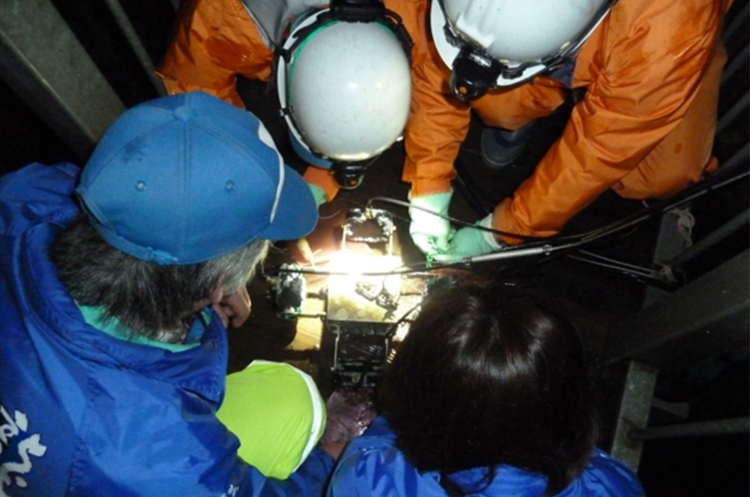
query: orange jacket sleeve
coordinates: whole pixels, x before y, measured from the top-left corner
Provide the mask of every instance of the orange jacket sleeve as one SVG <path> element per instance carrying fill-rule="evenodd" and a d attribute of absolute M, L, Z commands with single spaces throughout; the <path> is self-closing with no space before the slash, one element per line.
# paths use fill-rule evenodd
<path fill-rule="evenodd" d="M 406 126 L 405 141 L 406 156 L 403 175 L 403 180 L 411 183 L 411 193 L 415 196 L 446 192 L 450 190 L 451 181 L 455 176 L 454 163 L 460 147 L 468 131 L 471 115 L 470 106 L 453 97 L 448 84 L 450 70 L 443 64 L 429 35 L 429 28 L 425 17 L 429 11 L 429 2 L 422 0 L 419 3 L 419 26 L 417 34 L 411 33 L 415 44 L 412 68 L 412 97 L 409 119 Z"/>
<path fill-rule="evenodd" d="M 587 82 L 587 95 L 575 106 L 561 137 L 551 148 L 528 179 L 518 188 L 513 197 L 504 201 L 495 209 L 494 224 L 499 230 L 537 236 L 554 235 L 574 215 L 635 168 L 683 118 L 700 88 L 709 59 L 716 45 L 724 9 L 720 1 L 712 0 L 621 0 L 584 46 L 577 61 L 574 83 Z M 507 238 L 508 243 L 520 243 L 518 239 Z M 699 140 L 713 137 L 694 137 Z"/>
<path fill-rule="evenodd" d="M 179 14 L 174 38 L 156 72 L 162 79 L 169 94 L 198 90 L 204 91 L 244 109 L 244 105 L 236 90 L 236 75 L 266 81 L 271 77 L 273 53 L 265 44 L 252 19 L 238 0 L 191 0 L 183 3 Z"/>

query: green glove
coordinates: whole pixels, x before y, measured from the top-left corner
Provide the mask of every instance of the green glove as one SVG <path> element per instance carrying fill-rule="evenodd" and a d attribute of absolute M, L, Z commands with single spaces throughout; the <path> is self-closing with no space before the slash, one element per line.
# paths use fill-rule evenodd
<path fill-rule="evenodd" d="M 452 190 L 446 193 L 436 194 L 412 198 L 410 194 L 410 204 L 415 207 L 409 209 L 411 220 L 409 231 L 415 244 L 426 256 L 446 251 L 450 240 L 455 233 L 448 220 L 432 214 L 434 212 L 443 215 L 447 214 L 453 191 Z M 427 209 L 429 212 L 420 209 Z"/>
<path fill-rule="evenodd" d="M 497 251 L 507 246 L 498 240 L 493 233 L 475 228 L 470 225 L 459 230 L 451 241 L 447 250 L 443 252 L 434 255 L 434 260 L 441 262 L 453 262 L 466 258 Z M 487 228 L 492 228 L 493 224 L 492 217 L 492 213 L 475 224 Z"/>
<path fill-rule="evenodd" d="M 326 194 L 323 189 L 318 186 L 311 183 L 308 183 L 311 193 L 312 193 L 316 203 L 316 206 L 319 207 L 328 200 Z"/>

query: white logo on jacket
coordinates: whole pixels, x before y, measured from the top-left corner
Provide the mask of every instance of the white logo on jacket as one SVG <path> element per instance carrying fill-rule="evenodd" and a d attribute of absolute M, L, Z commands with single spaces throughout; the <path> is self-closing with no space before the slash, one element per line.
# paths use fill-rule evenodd
<path fill-rule="evenodd" d="M 230 486 L 228 492 L 221 495 L 223 496 L 220 497 L 236 497 L 237 493 L 239 490 L 239 486 L 237 486 L 230 484 Z"/>
<path fill-rule="evenodd" d="M 0 425 L 0 456 L 7 448 L 12 438 L 20 435 L 26 437 L 17 444 L 19 462 L 5 462 L 0 465 L 0 497 L 10 497 L 5 493 L 4 489 L 13 485 L 23 488 L 27 486 L 26 480 L 21 476 L 29 473 L 33 467 L 31 456 L 42 457 L 48 448 L 40 443 L 41 435 L 37 434 L 27 435 L 28 421 L 26 414 L 16 410 L 13 417 L 9 415 L 4 406 L 0 405 L 0 415 L 4 424 Z"/>

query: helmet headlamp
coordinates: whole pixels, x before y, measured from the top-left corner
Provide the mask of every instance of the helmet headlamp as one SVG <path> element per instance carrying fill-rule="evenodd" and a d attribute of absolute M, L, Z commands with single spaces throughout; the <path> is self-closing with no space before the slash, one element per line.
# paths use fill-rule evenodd
<path fill-rule="evenodd" d="M 572 58 L 583 43 L 607 14 L 616 0 L 581 0 L 577 2 L 566 0 L 526 0 L 522 3 L 515 0 L 433 0 L 430 21 L 436 46 L 442 59 L 451 69 L 450 86 L 457 97 L 464 101 L 479 98 L 492 88 L 518 85 L 538 75 L 551 72 Z M 545 11 L 540 13 L 538 3 L 545 2 Z"/>

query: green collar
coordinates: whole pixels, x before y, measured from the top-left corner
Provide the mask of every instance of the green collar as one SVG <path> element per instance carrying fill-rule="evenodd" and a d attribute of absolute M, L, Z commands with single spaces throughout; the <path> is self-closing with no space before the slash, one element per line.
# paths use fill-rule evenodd
<path fill-rule="evenodd" d="M 181 344 L 163 342 L 138 335 L 134 335 L 129 328 L 122 326 L 117 318 L 106 319 L 104 316 L 104 308 L 100 306 L 84 306 L 76 303 L 86 323 L 113 337 L 121 340 L 164 349 L 173 352 L 179 352 L 184 351 L 199 345 L 199 343 Z"/>

